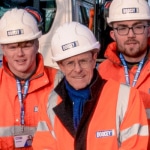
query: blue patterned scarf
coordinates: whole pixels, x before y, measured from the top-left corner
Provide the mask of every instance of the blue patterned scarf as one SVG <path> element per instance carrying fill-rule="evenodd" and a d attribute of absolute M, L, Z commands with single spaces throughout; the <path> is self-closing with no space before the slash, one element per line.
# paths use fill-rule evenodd
<path fill-rule="evenodd" d="M 77 90 L 76 90 L 71 86 L 69 84 L 66 80 L 65 78 L 65 83 L 66 89 L 71 100 L 72 100 L 73 104 L 73 114 L 74 128 L 77 129 L 79 123 L 83 113 L 83 109 L 84 105 L 86 102 L 86 101 L 90 99 L 90 91 L 89 87 L 83 88 L 85 89 Z"/>

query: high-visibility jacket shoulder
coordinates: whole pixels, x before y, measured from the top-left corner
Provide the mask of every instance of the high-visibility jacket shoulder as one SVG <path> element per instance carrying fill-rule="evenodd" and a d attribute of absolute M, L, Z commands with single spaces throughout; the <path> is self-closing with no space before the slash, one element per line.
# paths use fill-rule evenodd
<path fill-rule="evenodd" d="M 99 65 L 98 70 L 100 74 L 102 77 L 103 78 L 107 80 L 110 79 L 110 78 L 120 82 L 121 83 L 126 83 L 125 79 L 125 75 L 124 66 L 122 65 L 117 53 L 117 51 L 116 42 L 113 42 L 109 44 L 105 52 L 105 56 L 107 59 Z M 139 91 L 140 89 L 140 93 L 142 97 L 146 111 L 149 125 L 149 129 L 150 127 L 150 55 L 149 53 L 146 61 L 140 73 L 139 77 L 135 86 Z M 133 66 L 129 71 L 130 84 L 132 85 L 136 71 L 137 71 L 138 66 Z M 149 150 L 150 148 L 150 140 L 149 142 Z"/>
<path fill-rule="evenodd" d="M 9 70 L 7 66 L 7 62 L 5 58 L 3 60 L 3 65 L 1 69 L 0 70 L 0 121 L 0 149 L 3 150 L 14 150 L 14 142 L 13 137 L 16 135 L 24 135 L 28 134 L 33 135 L 36 129 L 38 121 L 38 108 L 39 102 L 45 99 L 48 99 L 49 91 L 53 88 L 53 84 L 55 79 L 55 75 L 57 71 L 57 70 L 54 69 L 49 67 L 44 67 L 42 55 L 41 54 L 37 54 L 37 62 L 38 62 L 36 71 L 34 75 L 31 78 L 29 82 L 29 87 L 28 92 L 26 97 L 23 101 L 25 110 L 25 120 L 24 130 L 22 133 L 22 128 L 20 124 L 20 105 L 17 92 L 17 87 L 16 80 L 12 73 Z M 19 149 L 30 150 L 33 148 L 29 147 L 31 148 L 21 148 Z"/>
<path fill-rule="evenodd" d="M 52 91 L 49 98 L 49 102 L 40 104 L 40 118 L 33 142 L 33 148 L 36 150 L 100 150 L 98 149 L 107 150 L 143 150 L 147 150 L 148 134 L 148 127 L 147 122 L 146 115 L 142 101 L 140 98 L 139 93 L 135 88 L 131 88 L 125 85 L 120 85 L 117 81 L 110 80 L 104 84 L 103 89 L 100 85 L 103 83 L 98 81 L 96 84 L 92 84 L 91 91 L 92 98 L 85 104 L 83 116 L 82 117 L 78 128 L 75 134 L 73 132 L 73 123 L 71 119 L 72 115 L 71 107 L 69 105 L 69 100 L 67 104 L 66 99 L 62 99 L 66 93 L 62 96 L 58 95 L 56 91 Z M 92 105 L 94 97 L 97 99 L 97 103 L 95 103 L 91 112 L 88 112 Z M 62 88 L 63 93 L 65 93 L 65 89 Z M 58 86 L 63 83 L 61 82 Z"/>

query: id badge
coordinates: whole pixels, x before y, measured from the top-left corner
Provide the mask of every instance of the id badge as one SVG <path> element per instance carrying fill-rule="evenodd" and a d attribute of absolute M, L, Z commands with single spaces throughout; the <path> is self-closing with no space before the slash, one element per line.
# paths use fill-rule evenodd
<path fill-rule="evenodd" d="M 15 149 L 16 148 L 27 147 L 32 145 L 32 135 L 20 135 L 18 136 L 14 136 Z"/>

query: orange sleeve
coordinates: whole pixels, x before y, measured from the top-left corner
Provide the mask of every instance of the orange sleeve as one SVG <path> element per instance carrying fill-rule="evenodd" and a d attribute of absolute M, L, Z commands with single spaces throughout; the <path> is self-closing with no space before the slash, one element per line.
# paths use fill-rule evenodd
<path fill-rule="evenodd" d="M 39 117 L 38 121 L 39 121 L 37 128 L 37 130 L 34 136 L 32 145 L 34 150 L 57 150 L 56 141 L 56 140 L 52 134 L 51 132 L 53 129 L 51 125 L 46 111 L 47 110 L 46 106 L 47 108 L 47 100 L 46 100 L 42 102 L 41 102 L 39 106 Z M 39 125 L 42 121 L 43 123 L 43 124 L 47 127 L 42 130 L 39 129 Z"/>
<path fill-rule="evenodd" d="M 142 100 L 140 96 L 139 91 L 133 88 L 131 88 L 130 97 L 127 111 L 123 120 L 120 126 L 120 131 L 123 132 L 123 137 L 124 139 L 119 150 L 147 150 L 148 140 L 149 135 L 148 134 L 148 124 L 145 109 Z M 130 136 L 130 138 L 126 138 L 132 131 L 133 136 Z"/>

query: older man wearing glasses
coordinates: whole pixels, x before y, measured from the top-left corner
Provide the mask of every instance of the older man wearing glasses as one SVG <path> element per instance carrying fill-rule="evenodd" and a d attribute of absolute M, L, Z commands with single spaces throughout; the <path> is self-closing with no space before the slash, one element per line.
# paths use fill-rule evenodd
<path fill-rule="evenodd" d="M 107 58 L 104 62 L 100 64 L 98 69 L 102 77 L 107 80 L 111 78 L 120 82 L 136 88 L 140 90 L 140 93 L 143 99 L 148 120 L 150 127 L 150 52 L 149 54 L 150 46 L 149 38 L 150 36 L 150 29 L 149 25 L 150 19 L 150 9 L 148 4 L 146 0 L 113 0 L 110 6 L 109 11 L 109 16 L 107 19 L 108 25 L 112 27 L 112 30 L 110 31 L 110 35 L 115 42 L 109 44 L 105 52 L 105 57 Z M 150 143 L 148 148 L 150 150 Z"/>
<path fill-rule="evenodd" d="M 100 77 L 95 67 L 97 55 L 99 51 L 100 45 L 90 30 L 86 27 L 76 22 L 71 22 L 60 26 L 54 34 L 51 42 L 52 48 L 53 60 L 57 62 L 65 77 L 62 80 L 50 94 L 48 102 L 41 104 L 39 109 L 40 117 L 36 134 L 35 135 L 32 148 L 42 150 L 75 150 L 124 150 L 146 150 L 148 141 L 148 128 L 145 110 L 137 90 L 126 85 L 122 85 L 115 81 L 111 80 L 107 82 Z"/>

